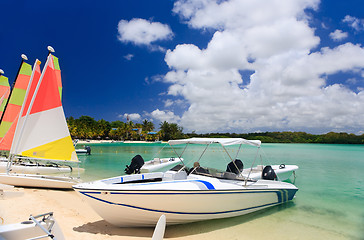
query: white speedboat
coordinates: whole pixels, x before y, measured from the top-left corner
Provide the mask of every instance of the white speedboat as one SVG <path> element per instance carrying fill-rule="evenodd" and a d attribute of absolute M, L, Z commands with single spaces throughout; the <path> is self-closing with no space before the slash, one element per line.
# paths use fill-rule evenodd
<path fill-rule="evenodd" d="M 140 171 L 142 173 L 153 172 L 161 170 L 161 169 L 170 168 L 179 164 L 183 161 L 183 158 L 177 158 L 172 157 L 168 158 L 154 158 L 153 160 L 147 161 L 144 164 L 141 168 Z"/>
<path fill-rule="evenodd" d="M 86 147 L 82 149 L 82 148 L 75 149 L 77 154 L 78 154 L 82 155 L 80 154 L 90 155 L 91 153 L 91 148 L 88 146 L 86 146 Z"/>
<path fill-rule="evenodd" d="M 176 158 L 172 157 L 168 158 L 155 158 L 152 160 L 144 162 L 144 160 L 141 155 L 138 154 L 132 158 L 130 165 L 126 165 L 125 172 L 127 174 L 143 173 L 160 171 L 164 170 L 165 171 L 183 162 L 183 158 L 178 157 Z"/>
<path fill-rule="evenodd" d="M 278 165 L 266 165 L 268 166 L 260 165 L 256 166 L 256 167 L 244 169 L 242 172 L 243 176 L 249 178 L 257 180 L 262 178 L 263 171 L 265 167 L 270 166 L 273 170 L 276 175 L 276 179 L 282 181 L 284 181 L 288 179 L 293 175 L 295 175 L 296 169 L 297 171 L 299 167 L 296 165 L 289 165 L 282 164 Z"/>
<path fill-rule="evenodd" d="M 284 182 L 267 180 L 250 180 L 242 176 L 240 171 L 237 175 L 233 172 L 224 172 L 213 169 L 203 169 L 197 165 L 189 170 L 186 166 L 180 165 L 167 172 L 146 173 L 122 176 L 85 183 L 78 184 L 73 187 L 91 206 L 102 218 L 114 225 L 123 227 L 134 226 L 153 226 L 162 213 L 166 216 L 167 224 L 178 224 L 204 220 L 231 217 L 245 214 L 287 202 L 292 200 L 298 189 L 292 184 Z M 235 144 L 248 144 L 260 147 L 260 141 L 251 141 L 239 138 L 227 139 L 192 138 L 193 139 L 175 140 L 168 141 L 171 146 L 178 144 L 209 144 L 218 143 L 224 146 Z"/>
<path fill-rule="evenodd" d="M 0 225 L 0 239 L 45 239 L 45 238 L 61 240 L 65 239 L 62 231 L 55 219 L 52 212 L 50 213 L 43 214 L 36 216 L 30 216 L 29 220 L 19 223 L 3 225 Z"/>

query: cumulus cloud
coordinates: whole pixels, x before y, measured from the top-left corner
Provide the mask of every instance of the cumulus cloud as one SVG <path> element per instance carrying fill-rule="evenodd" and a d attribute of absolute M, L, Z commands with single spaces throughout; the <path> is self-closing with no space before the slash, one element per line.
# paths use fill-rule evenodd
<path fill-rule="evenodd" d="M 153 22 L 143 19 L 135 18 L 129 21 L 125 20 L 121 20 L 118 24 L 118 32 L 119 34 L 118 39 L 122 42 L 126 43 L 130 42 L 136 45 L 142 45 L 153 46 L 152 43 L 161 40 L 167 40 L 173 38 L 173 33 L 168 25 L 157 22 Z"/>
<path fill-rule="evenodd" d="M 324 47 L 314 51 L 320 45 L 320 38 L 316 36 L 314 30 L 309 24 L 310 19 L 305 10 L 310 9 L 316 10 L 320 0 L 280 0 L 274 1 L 252 0 L 243 1 L 237 0 L 220 1 L 216 0 L 180 0 L 175 2 L 173 11 L 192 28 L 202 30 L 208 29 L 216 31 L 206 48 L 202 49 L 192 44 L 181 44 L 166 52 L 165 60 L 170 70 L 164 77 L 164 81 L 169 84 L 168 94 L 182 98 L 189 104 L 187 110 L 179 117 L 172 112 L 157 109 L 151 114 L 155 119 L 177 121 L 188 131 L 207 132 L 218 131 L 253 132 L 259 130 L 297 130 L 322 132 L 334 130 L 356 132 L 364 127 L 363 90 L 355 93 L 342 83 L 327 84 L 327 76 L 341 72 L 360 73 L 364 71 L 364 49 L 359 45 L 346 43 L 333 48 Z M 360 25 L 355 18 L 348 16 L 344 22 L 350 23 L 352 27 L 360 29 Z M 337 30 L 330 35 L 334 40 L 345 39 L 345 33 Z M 252 72 L 248 79 L 243 79 L 241 72 L 246 70 Z M 168 102 L 168 107 L 174 103 Z"/>
<path fill-rule="evenodd" d="M 348 33 L 347 32 L 343 32 L 342 30 L 337 29 L 333 32 L 329 34 L 331 35 L 328 35 L 335 41 L 340 41 L 348 37 Z"/>
<path fill-rule="evenodd" d="M 158 109 L 156 109 L 150 114 L 152 118 L 157 120 L 161 122 L 167 121 L 167 122 L 171 123 L 175 123 L 179 122 L 180 118 L 180 117 L 175 115 L 173 112 L 169 111 L 162 111 Z"/>
<path fill-rule="evenodd" d="M 364 19 L 360 19 L 349 15 L 346 15 L 342 21 L 346 23 L 351 27 L 355 29 L 356 31 L 360 31 L 364 30 Z"/>
<path fill-rule="evenodd" d="M 141 119 L 141 115 L 137 113 L 125 113 L 123 116 L 126 120 L 135 121 L 139 120 Z"/>

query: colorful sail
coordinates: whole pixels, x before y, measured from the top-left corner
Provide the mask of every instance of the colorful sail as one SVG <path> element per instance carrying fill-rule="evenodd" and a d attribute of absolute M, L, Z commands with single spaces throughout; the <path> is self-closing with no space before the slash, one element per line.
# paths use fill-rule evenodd
<path fill-rule="evenodd" d="M 61 101 L 59 87 L 60 80 L 57 76 L 57 69 L 55 65 L 55 60 L 54 56 L 50 54 L 44 67 L 42 74 L 38 80 L 35 78 L 31 79 L 30 85 L 27 91 L 27 95 L 21 112 L 21 116 L 18 122 L 11 150 L 11 154 L 20 155 L 33 158 L 52 160 L 59 160 L 78 161 L 77 157 L 68 128 Z"/>
<path fill-rule="evenodd" d="M 62 87 L 61 72 L 58 59 L 57 57 L 53 56 L 54 65 L 56 77 L 57 79 L 57 83 L 59 91 L 59 94 L 62 100 Z"/>
<path fill-rule="evenodd" d="M 3 114 L 4 109 L 10 92 L 10 86 L 8 80 L 8 78 L 2 75 L 0 75 L 0 119 Z"/>
<path fill-rule="evenodd" d="M 0 124 L 0 150 L 5 150 L 9 151 L 12 143 L 17 121 L 25 97 L 26 91 L 28 86 L 32 71 L 32 67 L 27 63 L 23 62 L 20 68 L 19 73 L 15 81 L 15 83 L 5 110 L 4 115 Z M 38 65 L 38 70 L 39 74 L 38 79 L 40 75 L 40 69 Z"/>

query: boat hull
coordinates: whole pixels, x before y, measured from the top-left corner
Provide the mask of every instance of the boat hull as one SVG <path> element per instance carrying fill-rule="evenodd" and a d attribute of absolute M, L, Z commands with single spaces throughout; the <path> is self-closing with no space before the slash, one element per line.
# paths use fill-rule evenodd
<path fill-rule="evenodd" d="M 171 168 L 181 163 L 184 160 L 181 158 L 155 158 L 155 159 L 145 162 L 140 171 L 142 173 L 146 173 L 150 172 L 161 171 L 161 169 L 169 170 Z"/>
<path fill-rule="evenodd" d="M 67 177 L 61 177 L 41 175 L 21 174 L 12 174 L 0 173 L 0 183 L 14 186 L 23 187 L 45 188 L 56 189 L 72 189 L 72 185 L 79 183 L 76 179 L 74 179 Z"/>
<path fill-rule="evenodd" d="M 64 173 L 68 173 L 72 171 L 73 170 L 69 167 L 63 167 L 43 166 L 35 164 L 20 165 L 16 164 L 12 164 L 11 171 L 16 173 L 29 174 L 51 174 Z M 7 168 L 7 162 L 0 161 L 0 173 L 5 173 Z"/>
<path fill-rule="evenodd" d="M 271 165 L 278 178 L 278 180 L 283 181 L 284 181 L 290 178 L 295 172 L 299 167 L 295 165 L 286 165 L 283 167 L 280 166 L 282 165 Z M 243 176 L 246 177 L 257 180 L 262 178 L 262 176 L 263 166 L 261 165 L 258 167 L 254 167 L 250 173 L 251 168 L 245 169 L 243 171 Z"/>
<path fill-rule="evenodd" d="M 259 180 L 263 182 L 253 186 L 249 185 L 244 187 L 242 182 L 236 184 L 220 183 L 220 181 L 210 182 L 206 180 L 198 179 L 187 180 L 133 184 L 115 184 L 111 190 L 96 184 L 92 189 L 92 184 L 87 187 L 87 184 L 81 184 L 74 186 L 75 190 L 82 195 L 95 211 L 104 219 L 114 225 L 121 227 L 150 226 L 154 226 L 163 213 L 166 217 L 168 225 L 186 223 L 205 220 L 232 217 L 242 215 L 273 206 L 292 200 L 295 194 L 298 189 L 291 184 L 274 181 Z M 219 188 L 229 188 L 230 185 L 232 189 L 223 189 L 219 190 Z"/>

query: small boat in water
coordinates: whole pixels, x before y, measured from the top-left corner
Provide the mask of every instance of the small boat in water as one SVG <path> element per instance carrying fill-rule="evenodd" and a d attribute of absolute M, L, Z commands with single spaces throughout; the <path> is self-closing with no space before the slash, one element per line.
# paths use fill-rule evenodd
<path fill-rule="evenodd" d="M 259 165 L 255 167 L 249 168 L 242 171 L 243 176 L 248 177 L 246 178 L 256 179 L 254 180 L 262 179 L 264 174 L 264 169 L 272 169 L 275 175 L 274 177 L 274 174 L 271 180 L 277 179 L 276 180 L 284 181 L 288 179 L 293 175 L 295 176 L 296 169 L 297 171 L 299 167 L 296 165 L 289 165 L 281 164 L 279 165 Z"/>
<path fill-rule="evenodd" d="M 172 157 L 168 158 L 155 158 L 152 160 L 144 162 L 144 160 L 141 155 L 135 155 L 131 161 L 130 165 L 126 165 L 125 172 L 126 174 L 141 173 L 146 173 L 151 172 L 160 171 L 163 169 L 167 170 L 179 164 L 183 161 L 183 158 L 176 158 Z"/>
<path fill-rule="evenodd" d="M 233 165 L 237 168 L 233 169 L 230 161 L 230 171 L 221 171 L 210 168 L 202 168 L 196 163 L 193 168 L 186 167 L 183 163 L 166 172 L 144 173 L 116 177 L 85 183 L 78 184 L 73 187 L 91 206 L 102 218 L 114 225 L 122 227 L 153 226 L 162 213 L 167 218 L 167 225 L 238 216 L 287 202 L 293 199 L 298 189 L 292 184 L 280 181 L 248 179 L 241 174 L 241 170 L 236 166 L 236 162 L 232 160 Z M 189 144 L 204 144 L 208 146 L 212 144 L 220 144 L 225 150 L 225 146 L 247 144 L 259 147 L 261 143 L 257 140 L 247 140 L 240 138 L 217 139 L 209 138 L 191 138 L 193 139 L 173 140 L 168 141 L 170 146 L 181 144 L 186 144 L 186 149 Z"/>
<path fill-rule="evenodd" d="M 145 162 L 143 166 L 142 165 L 140 173 L 154 172 L 159 171 L 162 169 L 167 168 L 171 168 L 181 163 L 182 160 L 183 162 L 183 158 L 179 158 L 171 157 L 169 158 L 155 158 L 152 160 Z"/>

